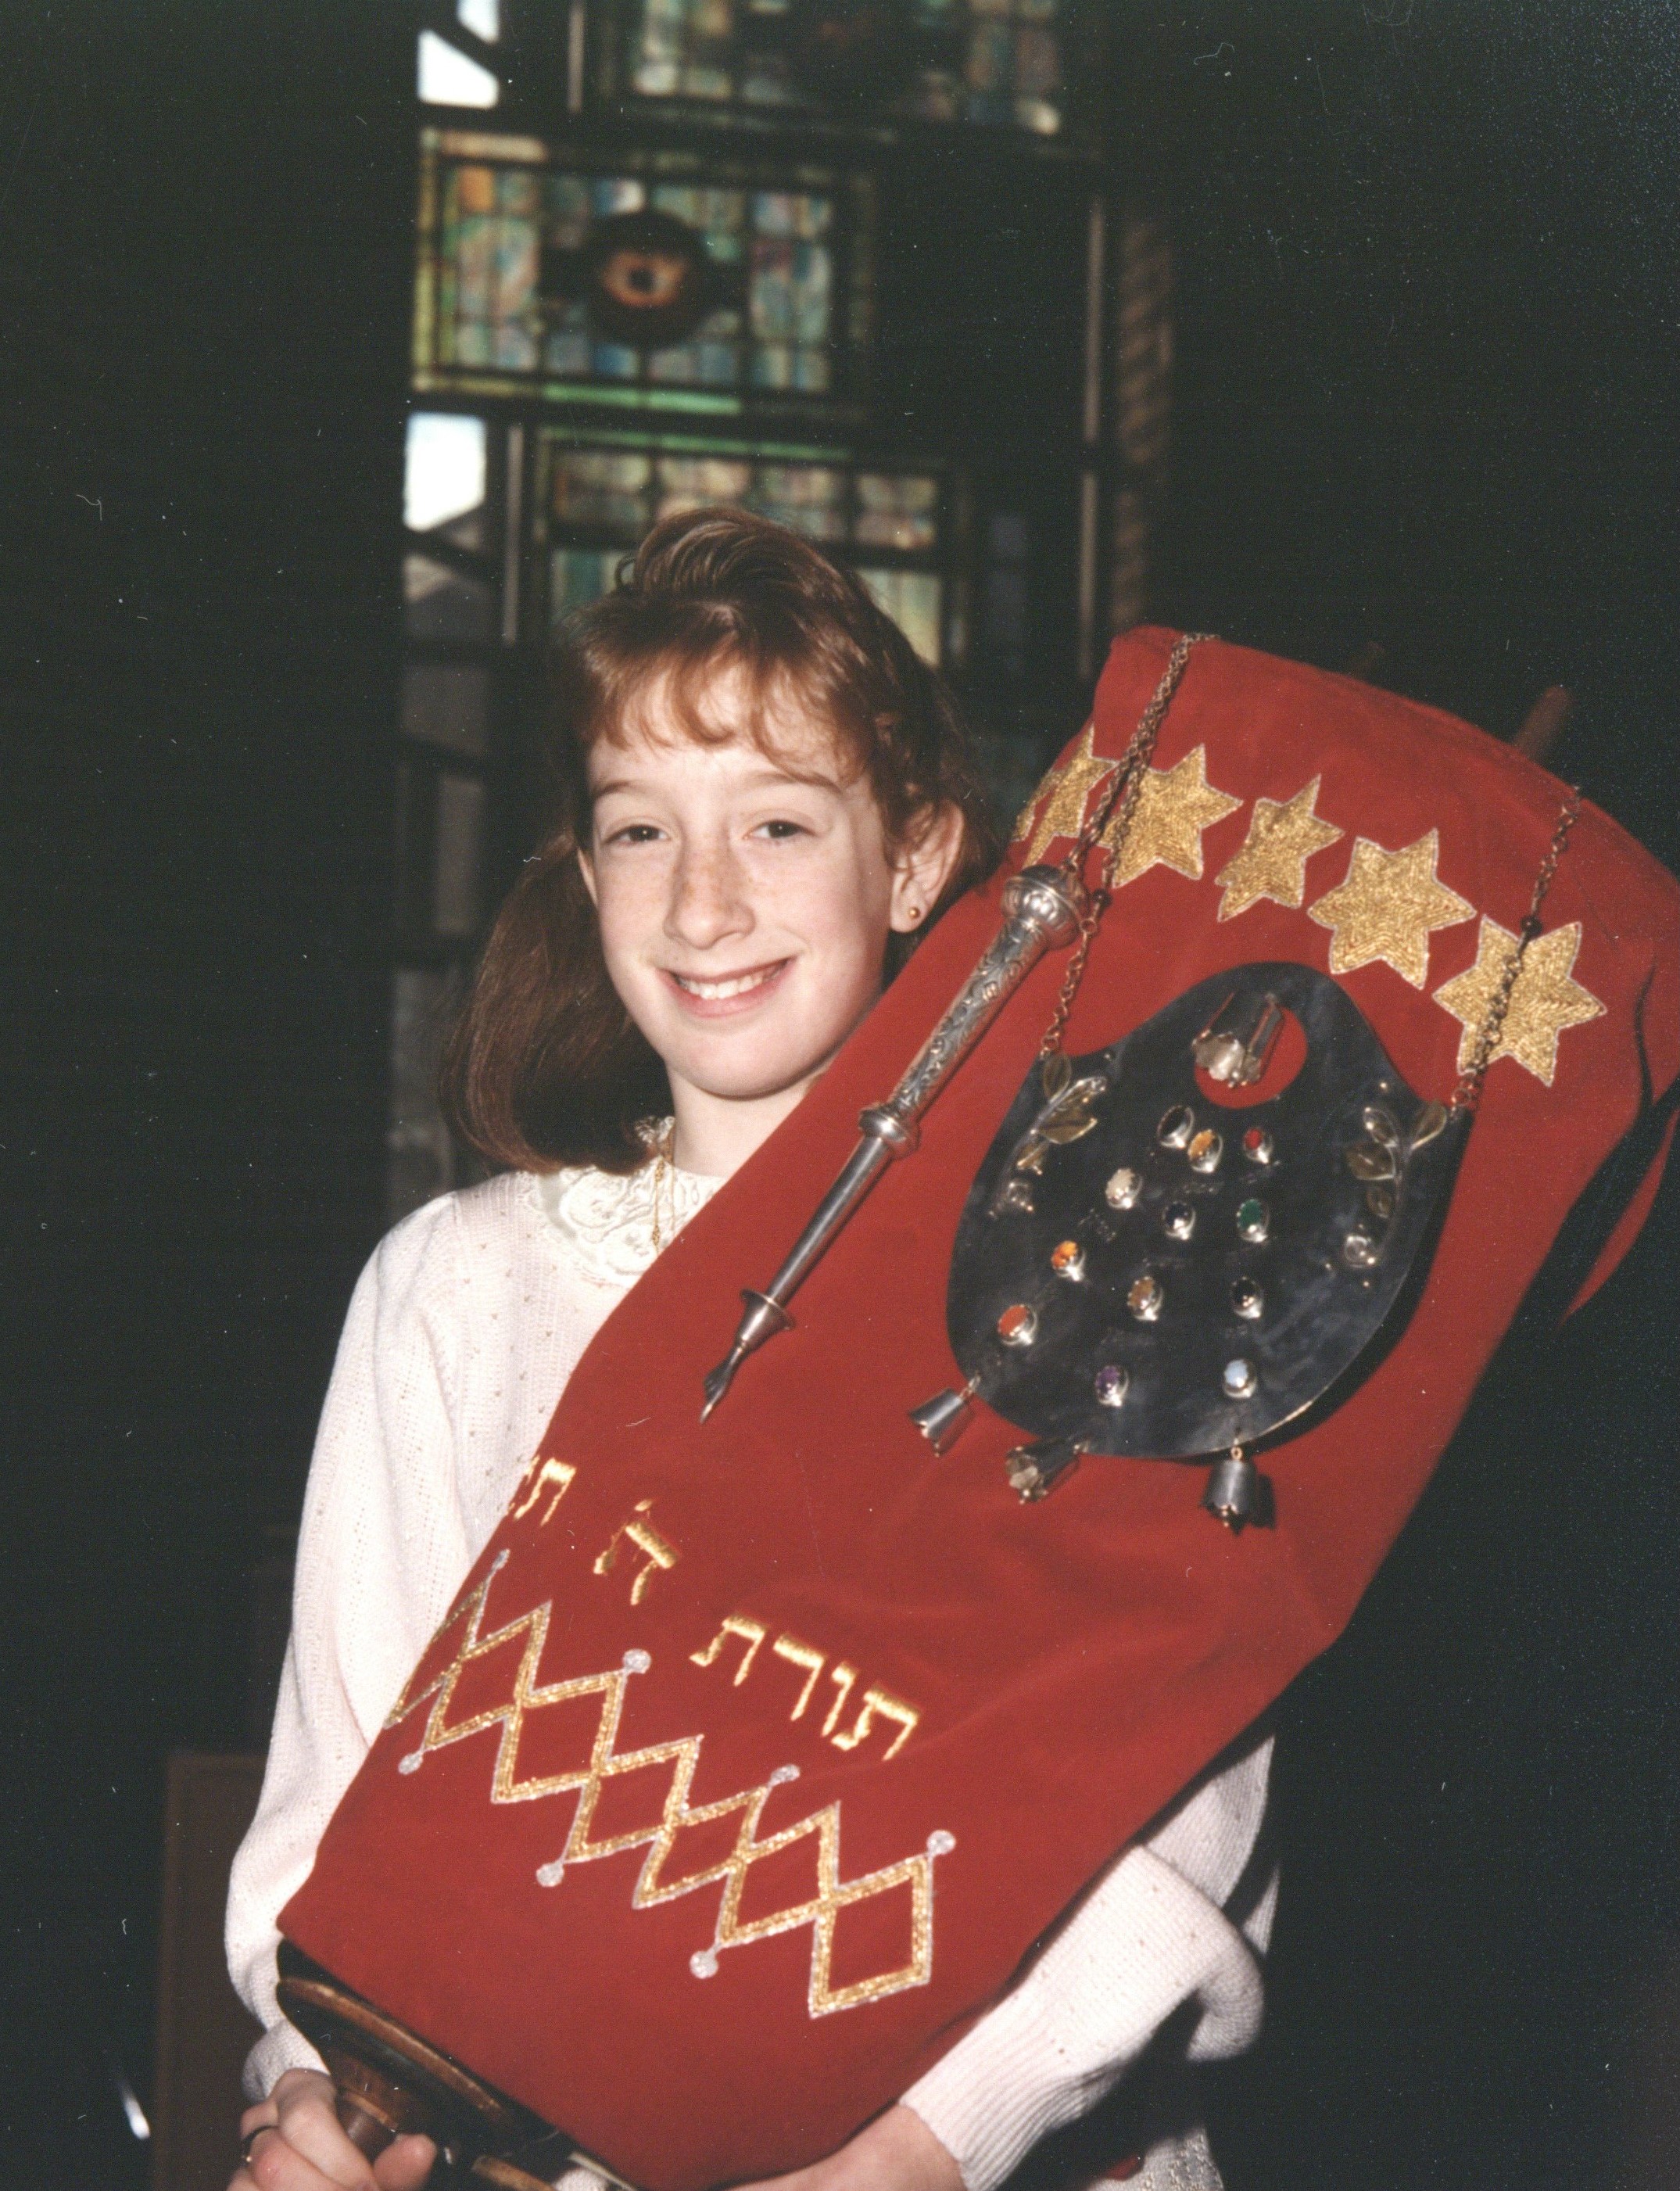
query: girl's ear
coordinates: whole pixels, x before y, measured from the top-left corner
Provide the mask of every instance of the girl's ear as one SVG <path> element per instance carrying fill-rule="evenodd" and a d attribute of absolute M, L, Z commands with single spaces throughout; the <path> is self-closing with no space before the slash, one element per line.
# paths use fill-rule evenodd
<path fill-rule="evenodd" d="M 932 811 L 903 841 L 894 871 L 889 924 L 894 931 L 908 934 L 920 926 L 938 901 L 955 867 L 961 850 L 964 822 L 962 811 L 954 802 L 945 802 Z"/>

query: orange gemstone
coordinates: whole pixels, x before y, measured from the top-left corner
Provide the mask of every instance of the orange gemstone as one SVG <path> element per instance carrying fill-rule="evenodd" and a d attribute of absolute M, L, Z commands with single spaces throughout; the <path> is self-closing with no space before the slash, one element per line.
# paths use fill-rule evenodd
<path fill-rule="evenodd" d="M 1024 1346 L 1031 1344 L 1036 1335 L 1038 1318 L 1036 1312 L 1030 1305 L 1017 1303 L 1007 1307 L 998 1318 L 996 1327 L 999 1337 L 1006 1346 Z"/>

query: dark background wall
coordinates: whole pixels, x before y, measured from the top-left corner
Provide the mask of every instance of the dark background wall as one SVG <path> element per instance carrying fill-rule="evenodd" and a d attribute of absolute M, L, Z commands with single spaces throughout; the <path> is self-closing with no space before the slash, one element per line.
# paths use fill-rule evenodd
<path fill-rule="evenodd" d="M 123 2181 L 88 2160 L 102 2045 L 146 2071 L 163 1752 L 247 1743 L 253 1574 L 267 1527 L 295 1513 L 311 1425 L 349 1285 L 379 1228 L 400 452 L 412 170 L 411 20 L 382 5 L 86 0 L 13 11 L 0 88 L 0 343 L 3 388 L 7 1022 L 0 1174 L 5 1240 L 3 1849 L 0 2157 L 19 2182 Z M 1337 667 L 1376 640 L 1382 677 L 1504 731 L 1553 680 L 1580 699 L 1558 765 L 1675 862 L 1673 251 L 1680 28 L 1666 7 L 1290 5 L 1122 9 L 1115 96 L 1128 174 L 1171 212 L 1178 265 L 1178 413 L 1161 613 Z M 1628 2067 L 1677 1911 L 1673 1195 L 1624 1274 L 1567 1337 L 1513 1352 L 1346 1644 L 1292 1698 L 1282 1798 L 1292 1852 L 1267 2041 L 1226 2090 L 1236 2184 L 1530 2186 L 1605 2182 L 1639 2097 Z"/>

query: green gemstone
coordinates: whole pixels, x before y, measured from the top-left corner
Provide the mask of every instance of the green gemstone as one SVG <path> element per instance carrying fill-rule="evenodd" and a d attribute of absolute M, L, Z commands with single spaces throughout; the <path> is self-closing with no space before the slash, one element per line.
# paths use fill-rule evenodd
<path fill-rule="evenodd" d="M 1251 1198 L 1244 1200 L 1237 1209 L 1235 1223 L 1240 1235 L 1246 1240 L 1263 1240 L 1269 1230 L 1269 1213 L 1265 1204 L 1258 1198 Z"/>

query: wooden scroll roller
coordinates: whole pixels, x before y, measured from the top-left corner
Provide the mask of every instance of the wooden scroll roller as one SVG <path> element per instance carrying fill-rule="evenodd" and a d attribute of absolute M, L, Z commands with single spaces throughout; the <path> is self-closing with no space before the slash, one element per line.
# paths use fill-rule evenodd
<path fill-rule="evenodd" d="M 582 2165 L 622 2191 L 633 2190 L 599 2160 L 577 2150 L 569 2138 L 497 2091 L 283 1942 L 280 1948 L 278 2003 L 290 2021 L 319 2052 L 338 2091 L 338 2118 L 351 2141 L 371 2162 L 401 2134 L 430 2137 L 439 2150 L 428 2191 L 494 2185 L 500 2191 L 547 2191 L 566 2168 Z"/>

